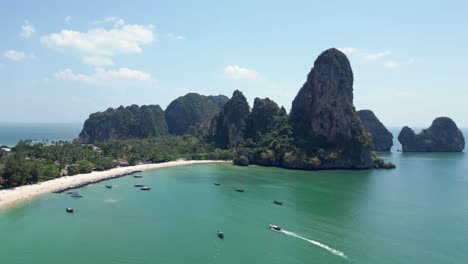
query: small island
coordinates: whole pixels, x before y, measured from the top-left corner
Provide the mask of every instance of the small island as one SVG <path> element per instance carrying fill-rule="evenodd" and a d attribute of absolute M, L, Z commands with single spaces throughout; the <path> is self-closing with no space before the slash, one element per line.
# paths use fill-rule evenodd
<path fill-rule="evenodd" d="M 453 120 L 447 117 L 440 117 L 435 119 L 430 127 L 417 134 L 410 128 L 406 126 L 402 129 L 398 137 L 398 139 L 402 145 L 402 152 L 463 152 L 465 145 L 465 141 L 464 136 Z"/>

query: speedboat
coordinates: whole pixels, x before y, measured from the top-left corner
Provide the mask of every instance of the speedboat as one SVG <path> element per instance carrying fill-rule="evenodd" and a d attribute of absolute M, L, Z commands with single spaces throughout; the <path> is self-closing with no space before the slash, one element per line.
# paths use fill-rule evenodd
<path fill-rule="evenodd" d="M 277 226 L 278 225 L 269 224 L 269 227 L 271 230 L 280 231 L 282 230 L 281 227 Z"/>
<path fill-rule="evenodd" d="M 152 189 L 149 187 L 142 187 L 141 190 L 147 191 Z"/>
<path fill-rule="evenodd" d="M 274 204 L 279 205 L 283 205 L 283 202 L 282 201 L 278 201 L 277 200 L 273 201 Z"/>
<path fill-rule="evenodd" d="M 224 238 L 224 233 L 220 230 L 217 231 L 217 236 L 220 238 Z"/>
<path fill-rule="evenodd" d="M 112 187 L 112 185 L 106 185 L 106 188 L 111 189 Z"/>
<path fill-rule="evenodd" d="M 144 187 L 144 185 L 140 184 L 135 184 L 134 187 Z"/>
<path fill-rule="evenodd" d="M 66 208 L 66 212 L 71 213 L 75 212 L 74 211 L 74 209 L 72 208 Z"/>

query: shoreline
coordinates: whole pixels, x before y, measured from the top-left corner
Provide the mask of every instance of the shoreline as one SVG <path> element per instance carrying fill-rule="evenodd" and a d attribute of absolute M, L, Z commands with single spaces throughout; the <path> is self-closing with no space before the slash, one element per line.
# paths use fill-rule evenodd
<path fill-rule="evenodd" d="M 230 161 L 210 160 L 191 160 L 187 161 L 173 161 L 160 163 L 136 165 L 135 166 L 119 167 L 104 171 L 95 171 L 85 174 L 79 174 L 72 176 L 66 176 L 43 182 L 31 185 L 20 186 L 13 189 L 4 190 L 0 190 L 0 209 L 4 208 L 29 199 L 42 194 L 51 193 L 56 190 L 68 187 L 72 185 L 76 185 L 95 180 L 100 180 L 108 178 L 114 175 L 139 170 L 143 171 L 152 170 L 169 167 L 198 164 L 219 163 L 225 163 Z"/>

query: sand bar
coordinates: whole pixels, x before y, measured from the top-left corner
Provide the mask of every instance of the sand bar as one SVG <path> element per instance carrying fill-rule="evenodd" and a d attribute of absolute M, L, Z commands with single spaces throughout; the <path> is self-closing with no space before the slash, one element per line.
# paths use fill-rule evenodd
<path fill-rule="evenodd" d="M 67 176 L 48 181 L 43 182 L 36 184 L 23 186 L 12 189 L 4 190 L 0 190 L 0 208 L 5 207 L 27 199 L 29 199 L 41 194 L 50 193 L 55 190 L 84 183 L 90 181 L 103 179 L 114 175 L 128 172 L 138 170 L 144 171 L 161 168 L 195 164 L 218 163 L 226 162 L 228 161 L 205 160 L 190 160 L 188 161 L 175 161 L 153 164 L 147 164 L 124 167 L 120 167 L 105 171 L 96 171 L 91 173 L 74 175 L 75 176 Z"/>

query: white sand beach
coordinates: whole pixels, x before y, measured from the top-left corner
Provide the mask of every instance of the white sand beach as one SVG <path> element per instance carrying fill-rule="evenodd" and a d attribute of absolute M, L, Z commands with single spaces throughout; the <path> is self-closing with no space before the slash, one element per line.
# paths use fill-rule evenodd
<path fill-rule="evenodd" d="M 124 167 L 120 167 L 105 171 L 96 171 L 91 173 L 74 175 L 75 176 L 67 176 L 36 184 L 23 186 L 12 189 L 4 190 L 0 190 L 0 208 L 5 207 L 27 199 L 29 199 L 41 194 L 50 193 L 55 190 L 83 183 L 94 180 L 97 180 L 110 177 L 110 176 L 127 172 L 138 170 L 144 171 L 168 167 L 196 164 L 217 163 L 227 162 L 228 161 L 205 160 L 190 160 L 188 161 L 175 161 L 153 164 L 148 164 Z"/>

